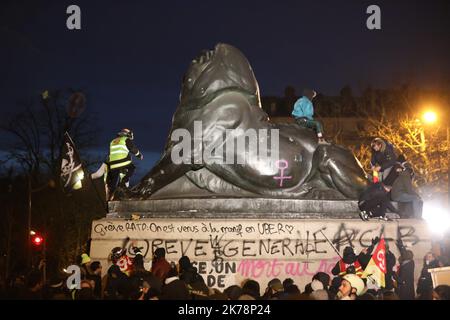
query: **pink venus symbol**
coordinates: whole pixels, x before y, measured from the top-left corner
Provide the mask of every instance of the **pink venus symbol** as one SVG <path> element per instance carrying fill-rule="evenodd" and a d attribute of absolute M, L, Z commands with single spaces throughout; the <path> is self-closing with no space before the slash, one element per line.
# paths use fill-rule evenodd
<path fill-rule="evenodd" d="M 275 164 L 276 164 L 277 168 L 280 169 L 280 176 L 278 176 L 272 177 L 276 180 L 280 180 L 280 185 L 278 186 L 282 187 L 283 185 L 283 181 L 286 180 L 292 179 L 292 176 L 284 176 L 284 172 L 288 167 L 288 161 L 284 160 L 277 160 Z"/>

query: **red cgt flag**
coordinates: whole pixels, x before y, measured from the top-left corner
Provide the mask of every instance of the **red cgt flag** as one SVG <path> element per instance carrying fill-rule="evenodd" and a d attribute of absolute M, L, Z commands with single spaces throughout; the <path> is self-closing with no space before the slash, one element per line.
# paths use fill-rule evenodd
<path fill-rule="evenodd" d="M 363 273 L 362 278 L 366 278 L 374 283 L 379 287 L 385 287 L 385 275 L 387 270 L 386 265 L 386 252 L 385 241 L 383 237 L 382 237 L 377 246 L 373 254 L 371 259 Z"/>

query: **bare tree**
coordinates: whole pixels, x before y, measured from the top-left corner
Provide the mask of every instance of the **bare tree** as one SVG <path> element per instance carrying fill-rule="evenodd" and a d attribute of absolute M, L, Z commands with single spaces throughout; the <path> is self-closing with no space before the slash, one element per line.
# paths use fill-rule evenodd
<path fill-rule="evenodd" d="M 21 217 L 22 223 L 13 223 L 13 229 L 16 225 L 21 230 L 25 229 L 28 210 L 27 206 L 28 202 L 24 193 L 30 190 L 23 175 L 28 175 L 33 178 L 31 190 L 39 190 L 32 194 L 32 227 L 46 233 L 49 240 L 47 250 L 61 264 L 73 263 L 75 256 L 80 253 L 80 244 L 86 242 L 89 236 L 90 225 L 93 219 L 104 215 L 104 209 L 102 204 L 96 196 L 92 184 L 87 183 L 80 192 L 75 192 L 71 194 L 63 194 L 61 188 L 40 188 L 46 185 L 49 180 L 58 181 L 60 156 L 61 148 L 65 131 L 70 133 L 80 154 L 86 165 L 96 161 L 86 151 L 96 145 L 96 138 L 98 131 L 92 112 L 83 112 L 86 105 L 86 98 L 80 91 L 70 90 L 62 90 L 44 91 L 40 97 L 32 99 L 22 104 L 20 111 L 6 119 L 0 124 L 0 128 L 10 139 L 11 143 L 7 153 L 8 159 L 16 165 L 20 165 L 22 170 L 15 176 L 19 186 L 15 192 L 18 206 L 15 210 L 13 218 Z M 1 228 L 5 234 L 11 233 L 11 211 L 2 210 L 0 203 L 0 213 L 4 222 Z M 16 239 L 13 246 L 23 246 L 25 241 Z M 10 248 L 12 243 L 8 242 L 0 245 L 6 248 Z M 13 255 L 11 259 L 19 259 Z"/>
<path fill-rule="evenodd" d="M 446 132 L 438 126 L 434 127 L 428 126 L 415 117 L 405 115 L 402 117 L 397 117 L 388 119 L 381 119 L 369 118 L 369 130 L 365 133 L 369 136 L 377 136 L 385 139 L 393 144 L 411 163 L 417 174 L 417 183 L 420 185 L 434 186 L 443 191 L 447 185 L 447 174 L 448 162 L 447 153 L 448 147 L 446 137 Z"/>
<path fill-rule="evenodd" d="M 373 91 L 370 91 L 370 99 L 361 99 L 360 103 L 364 105 L 358 109 L 363 110 L 371 110 L 375 100 L 378 106 L 378 112 L 374 114 L 365 113 L 361 115 L 366 119 L 365 129 L 360 131 L 361 140 L 367 141 L 375 137 L 380 137 L 392 143 L 399 154 L 403 154 L 412 165 L 416 173 L 416 182 L 419 187 L 427 187 L 434 192 L 447 192 L 447 177 L 449 160 L 447 154 L 449 146 L 446 137 L 446 130 L 437 123 L 429 126 L 421 120 L 420 108 L 409 101 L 419 101 L 420 91 L 413 92 L 406 86 L 399 89 L 382 92 L 378 90 L 380 96 L 374 97 Z M 352 148 L 355 154 L 366 169 L 370 168 L 371 149 L 366 143 Z"/>
<path fill-rule="evenodd" d="M 58 170 L 60 151 L 65 131 L 69 132 L 76 144 L 77 148 L 81 151 L 95 146 L 95 138 L 98 133 L 94 125 L 95 119 L 92 113 L 83 112 L 85 105 L 85 99 L 82 93 L 70 89 L 65 90 L 44 91 L 39 99 L 33 99 L 21 103 L 22 111 L 13 115 L 0 124 L 0 130 L 11 136 L 11 143 L 9 147 L 7 159 L 12 160 L 21 165 L 24 171 L 36 177 L 43 173 L 55 176 Z"/>

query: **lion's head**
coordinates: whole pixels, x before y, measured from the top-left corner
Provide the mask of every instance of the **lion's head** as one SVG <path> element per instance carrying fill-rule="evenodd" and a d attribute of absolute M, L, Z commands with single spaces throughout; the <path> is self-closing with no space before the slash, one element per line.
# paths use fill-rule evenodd
<path fill-rule="evenodd" d="M 180 97 L 180 105 L 185 106 L 193 106 L 204 105 L 200 101 L 208 100 L 226 89 L 239 90 L 256 97 L 259 104 L 259 87 L 250 64 L 244 55 L 236 48 L 228 44 L 218 43 L 214 50 L 203 50 L 191 63 L 183 79 Z"/>

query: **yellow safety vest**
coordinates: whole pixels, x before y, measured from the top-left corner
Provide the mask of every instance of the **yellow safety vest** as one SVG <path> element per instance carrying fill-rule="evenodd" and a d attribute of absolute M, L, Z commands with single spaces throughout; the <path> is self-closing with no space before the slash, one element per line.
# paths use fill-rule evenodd
<path fill-rule="evenodd" d="M 118 137 L 111 141 L 110 145 L 109 160 L 109 168 L 114 169 L 126 166 L 132 162 L 129 156 L 129 151 L 126 144 L 127 137 Z"/>

